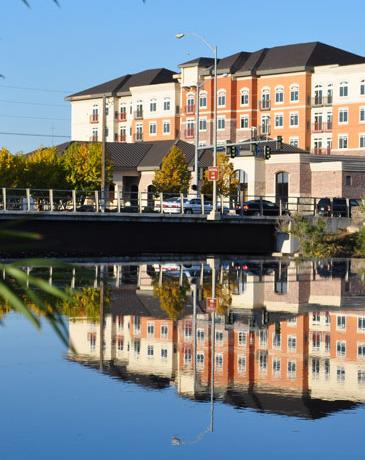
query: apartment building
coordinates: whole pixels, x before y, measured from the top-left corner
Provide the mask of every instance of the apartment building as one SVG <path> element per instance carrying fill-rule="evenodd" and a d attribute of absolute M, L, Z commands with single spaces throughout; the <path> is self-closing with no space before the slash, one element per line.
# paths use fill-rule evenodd
<path fill-rule="evenodd" d="M 74 94 L 66 98 L 71 104 L 71 139 L 81 141 L 101 141 L 103 126 L 103 109 L 105 112 L 105 139 L 109 142 L 136 142 L 177 139 L 179 127 L 179 85 L 173 77 L 175 73 L 164 68 L 146 70 L 135 74 L 129 74 Z M 105 102 L 105 109 L 102 108 Z"/>

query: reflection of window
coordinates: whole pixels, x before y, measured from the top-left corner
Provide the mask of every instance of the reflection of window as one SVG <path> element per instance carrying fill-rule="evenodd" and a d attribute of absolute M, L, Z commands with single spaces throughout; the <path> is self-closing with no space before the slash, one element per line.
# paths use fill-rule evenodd
<path fill-rule="evenodd" d="M 262 347 L 266 347 L 267 345 L 267 330 L 260 330 L 260 344 Z"/>
<path fill-rule="evenodd" d="M 168 355 L 168 350 L 166 348 L 162 348 L 161 351 L 161 359 L 163 360 L 167 359 Z"/>
<path fill-rule="evenodd" d="M 337 368 L 336 372 L 337 382 L 342 383 L 345 381 L 345 371 L 344 367 L 337 367 Z"/>
<path fill-rule="evenodd" d="M 326 379 L 328 379 L 330 374 L 330 361 L 329 359 L 325 359 L 324 362 L 324 374 Z"/>
<path fill-rule="evenodd" d="M 358 330 L 363 331 L 365 331 L 365 317 L 359 317 L 358 320 Z"/>
<path fill-rule="evenodd" d="M 239 356 L 238 359 L 238 371 L 242 373 L 243 372 L 245 372 L 246 368 L 246 358 L 243 356 Z"/>
<path fill-rule="evenodd" d="M 321 337 L 320 333 L 313 333 L 312 338 L 312 350 L 314 351 L 318 351 L 320 349 Z"/>
<path fill-rule="evenodd" d="M 218 369 L 223 367 L 223 354 L 220 353 L 215 355 L 215 364 Z"/>
<path fill-rule="evenodd" d="M 118 336 L 117 339 L 117 347 L 118 351 L 123 351 L 124 347 L 124 338 L 122 336 Z"/>
<path fill-rule="evenodd" d="M 168 326 L 166 325 L 162 325 L 161 328 L 161 337 L 163 337 L 163 338 L 167 337 L 168 333 Z"/>
<path fill-rule="evenodd" d="M 90 351 L 94 351 L 96 347 L 96 333 L 89 333 L 87 334 L 87 338 L 89 345 Z"/>
<path fill-rule="evenodd" d="M 139 340 L 134 340 L 133 349 L 134 349 L 134 353 L 139 354 L 140 352 L 140 340 L 138 339 Z"/>
<path fill-rule="evenodd" d="M 191 348 L 185 348 L 184 351 L 184 363 L 186 364 L 191 363 L 192 359 L 192 352 Z"/>
<path fill-rule="evenodd" d="M 312 358 L 312 376 L 313 378 L 317 378 L 319 377 L 320 369 L 320 362 L 319 358 Z"/>
<path fill-rule="evenodd" d="M 344 316 L 337 316 L 337 329 L 345 329 L 346 327 L 346 317 Z"/>
<path fill-rule="evenodd" d="M 288 319 L 287 322 L 288 326 L 292 326 L 292 327 L 296 326 L 297 322 L 297 318 L 296 317 L 292 317 Z"/>
<path fill-rule="evenodd" d="M 246 333 L 242 331 L 241 330 L 238 334 L 238 343 L 241 347 L 242 346 L 246 345 Z"/>
<path fill-rule="evenodd" d="M 275 293 L 280 294 L 286 294 L 287 292 L 287 274 L 288 274 L 287 270 L 287 266 L 282 267 L 280 266 L 277 271 L 276 269 L 275 272 Z"/>
<path fill-rule="evenodd" d="M 325 352 L 327 352 L 327 354 L 330 350 L 330 336 L 331 335 L 327 334 L 325 336 Z"/>
<path fill-rule="evenodd" d="M 197 340 L 200 341 L 204 341 L 204 335 L 205 337 L 204 330 L 202 329 L 198 329 L 197 332 Z"/>
<path fill-rule="evenodd" d="M 274 357 L 272 366 L 273 368 L 273 373 L 276 375 L 280 374 L 281 370 L 281 362 L 279 358 L 275 358 Z"/>
<path fill-rule="evenodd" d="M 217 342 L 223 342 L 223 332 L 221 331 L 216 331 L 215 336 L 216 343 Z"/>
<path fill-rule="evenodd" d="M 140 318 L 141 317 L 138 316 L 134 317 L 134 331 L 135 333 L 139 333 L 140 331 L 140 325 L 141 323 Z"/>
<path fill-rule="evenodd" d="M 277 333 L 274 333 L 273 336 L 273 347 L 277 349 L 280 349 L 281 345 L 281 335 Z"/>
<path fill-rule="evenodd" d="M 295 351 L 296 349 L 296 337 L 294 336 L 289 336 L 288 339 L 288 347 L 289 351 Z"/>
<path fill-rule="evenodd" d="M 204 353 L 200 353 L 202 352 L 198 353 L 197 354 L 197 362 L 198 366 L 203 367 L 204 365 Z"/>
<path fill-rule="evenodd" d="M 150 336 L 154 335 L 154 324 L 152 323 L 148 323 L 147 326 L 147 334 Z"/>
<path fill-rule="evenodd" d="M 358 345 L 358 356 L 364 358 L 365 358 L 365 344 L 362 344 Z"/>
<path fill-rule="evenodd" d="M 268 358 L 267 352 L 260 352 L 259 355 L 259 362 L 260 372 L 262 373 L 266 372 L 267 368 L 267 364 Z"/>
<path fill-rule="evenodd" d="M 192 335 L 192 324 L 190 323 L 186 323 L 184 329 L 184 334 L 185 338 L 190 338 Z"/>
<path fill-rule="evenodd" d="M 365 386 L 365 371 L 361 370 L 358 370 L 358 375 L 357 373 L 358 380 L 358 384 L 363 386 L 364 384 Z"/>
<path fill-rule="evenodd" d="M 148 345 L 147 350 L 147 356 L 150 357 L 150 358 L 154 356 L 154 346 L 152 345 Z"/>
<path fill-rule="evenodd" d="M 295 378 L 296 374 L 296 361 L 288 361 L 288 368 L 287 366 L 288 376 L 290 378 Z"/>
<path fill-rule="evenodd" d="M 345 356 L 346 354 L 346 342 L 344 341 L 337 341 L 336 346 L 336 352 L 337 356 Z"/>

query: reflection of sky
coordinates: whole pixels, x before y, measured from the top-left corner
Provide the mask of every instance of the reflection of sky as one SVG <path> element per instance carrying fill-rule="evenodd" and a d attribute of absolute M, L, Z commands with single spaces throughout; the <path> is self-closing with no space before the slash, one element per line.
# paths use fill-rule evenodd
<path fill-rule="evenodd" d="M 158 460 L 167 459 L 225 459 L 236 458 L 259 459 L 306 458 L 310 455 L 320 455 L 322 459 L 358 458 L 365 419 L 365 410 L 363 406 L 351 412 L 341 412 L 316 421 L 311 421 L 259 413 L 249 410 L 236 410 L 231 406 L 217 403 L 215 410 L 215 432 L 206 436 L 200 443 L 190 446 L 174 447 L 170 445 L 171 436 L 176 435 L 189 441 L 205 429 L 209 422 L 209 403 L 198 403 L 178 397 L 174 388 L 158 391 L 149 390 L 114 379 L 64 359 L 65 350 L 53 333 L 46 329 L 40 335 L 24 320 L 9 314 L 0 330 L 1 351 L 0 378 L 1 409 L 0 414 L 0 459 L 7 460 L 28 458 L 37 460 L 126 458 L 131 459 L 149 458 Z"/>

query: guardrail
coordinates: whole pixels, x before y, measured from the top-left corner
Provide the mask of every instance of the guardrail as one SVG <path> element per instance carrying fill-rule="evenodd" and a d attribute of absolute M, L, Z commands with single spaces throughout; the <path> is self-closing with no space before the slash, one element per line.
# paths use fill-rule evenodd
<path fill-rule="evenodd" d="M 39 189 L 12 189 L 2 188 L 0 195 L 0 212 L 31 213 L 43 212 L 56 213 L 68 212 L 79 213 L 97 213 L 101 212 L 128 213 L 141 213 L 175 215 L 208 215 L 212 210 L 212 196 L 208 194 L 198 194 L 194 192 L 189 194 L 141 192 L 133 191 L 128 192 L 120 191 L 117 186 L 113 192 L 107 192 L 105 197 L 98 191 Z M 221 195 L 217 197 L 217 211 L 224 215 L 249 217 L 254 216 L 285 216 L 294 214 L 351 217 L 352 208 L 360 204 L 361 200 L 349 199 L 334 200 L 312 197 L 299 197 L 295 196 L 281 197 L 270 195 L 245 195 L 241 201 L 239 194 L 232 196 L 225 196 Z"/>

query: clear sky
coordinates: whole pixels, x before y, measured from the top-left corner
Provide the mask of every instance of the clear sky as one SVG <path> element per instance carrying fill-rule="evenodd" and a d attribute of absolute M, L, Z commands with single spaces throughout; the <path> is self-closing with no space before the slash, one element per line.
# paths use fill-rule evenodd
<path fill-rule="evenodd" d="M 13 152 L 30 150 L 40 145 L 56 144 L 68 139 L 55 137 L 70 134 L 70 118 L 69 103 L 63 101 L 65 95 L 125 74 L 149 68 L 164 67 L 176 70 L 178 64 L 198 55 L 209 55 L 209 50 L 194 38 L 177 41 L 174 37 L 178 31 L 195 31 L 203 35 L 212 43 L 218 45 L 219 55 L 224 56 L 242 50 L 251 50 L 283 44 L 313 41 L 321 41 L 365 56 L 365 2 L 358 0 L 305 0 L 263 0 L 256 2 L 237 0 L 98 0 L 59 0 L 62 8 L 57 8 L 51 0 L 29 0 L 33 9 L 29 9 L 19 0 L 0 0 L 0 72 L 6 79 L 0 78 L 0 146 L 6 146 Z M 2 132 L 44 134 L 50 137 L 38 137 L 7 135 Z M 49 91 L 41 91 L 21 88 L 35 88 Z"/>

